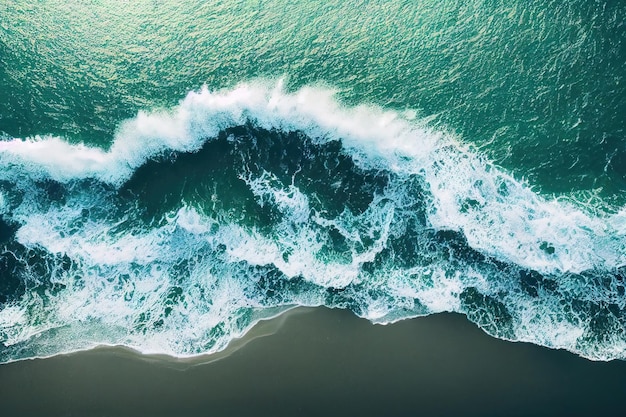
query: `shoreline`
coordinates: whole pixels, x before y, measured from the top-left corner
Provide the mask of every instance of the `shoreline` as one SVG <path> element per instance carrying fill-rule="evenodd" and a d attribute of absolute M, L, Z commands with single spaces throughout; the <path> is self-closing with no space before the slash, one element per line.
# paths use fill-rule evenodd
<path fill-rule="evenodd" d="M 346 311 L 323 308 L 298 308 L 260 323 L 222 352 L 190 358 L 174 358 L 163 355 L 144 355 L 124 347 L 104 347 L 42 359 L 33 359 L 0 365 L 0 406 L 5 416 L 201 416 L 205 415 L 272 416 L 370 415 L 483 416 L 552 416 L 619 415 L 626 405 L 626 361 L 594 362 L 561 350 L 553 350 L 521 342 L 510 342 L 492 338 L 459 314 L 445 313 L 407 320 L 387 325 L 374 325 Z"/>
<path fill-rule="evenodd" d="M 131 346 L 110 344 L 100 344 L 88 348 L 54 354 L 47 356 L 40 356 L 25 358 L 21 358 L 0 363 L 0 366 L 24 362 L 46 360 L 63 357 L 86 354 L 90 352 L 116 352 L 117 355 L 126 356 L 140 360 L 162 363 L 172 366 L 180 366 L 184 368 L 213 362 L 225 358 L 254 340 L 263 337 L 270 336 L 280 329 L 287 317 L 293 314 L 300 314 L 313 310 L 318 307 L 305 307 L 295 306 L 286 309 L 272 316 L 260 319 L 249 328 L 242 336 L 233 338 L 225 349 L 215 352 L 198 354 L 186 356 L 177 356 L 161 353 L 144 352 Z"/>

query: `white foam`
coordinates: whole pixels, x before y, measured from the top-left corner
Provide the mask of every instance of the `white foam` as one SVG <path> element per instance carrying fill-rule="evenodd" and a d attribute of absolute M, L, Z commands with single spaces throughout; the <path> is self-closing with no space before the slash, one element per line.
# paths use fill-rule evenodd
<path fill-rule="evenodd" d="M 249 266 L 278 263 L 276 257 L 282 260 L 282 252 L 263 252 L 263 246 L 273 248 L 269 239 L 235 224 L 223 224 L 215 229 L 216 221 L 187 206 L 165 216 L 168 220 L 163 226 L 143 231 L 129 229 L 121 233 L 112 233 L 119 221 L 103 219 L 90 219 L 72 233 L 67 232 L 81 215 L 78 201 L 84 201 L 83 195 L 77 200 L 70 199 L 64 207 L 52 207 L 41 213 L 27 202 L 14 213 L 22 225 L 16 235 L 16 240 L 28 248 L 41 248 L 51 254 L 61 254 L 73 260 L 70 268 L 48 267 L 49 277 L 38 277 L 35 272 L 23 278 L 36 282 L 43 278 L 65 287 L 60 293 L 43 298 L 30 291 L 17 303 L 0 310 L 0 341 L 7 347 L 29 341 L 31 351 L 43 356 L 72 349 L 83 349 L 99 344 L 121 344 L 149 353 L 166 353 L 176 357 L 222 350 L 232 338 L 240 337 L 255 321 L 265 317 L 265 313 L 253 314 L 248 322 L 237 322 L 244 312 L 265 308 L 259 295 L 249 288 L 255 281 Z M 181 262 L 194 261 L 199 253 L 211 251 L 222 245 L 226 246 L 230 260 L 214 256 L 205 256 L 180 276 L 171 276 L 168 270 Z M 312 294 L 304 294 L 298 303 L 287 298 L 284 305 L 269 306 L 272 310 L 294 304 L 318 305 L 322 302 Z M 168 305 L 172 288 L 178 288 L 180 299 Z M 254 242 L 256 250 L 246 250 L 247 242 Z M 58 336 L 33 337 L 56 331 Z M 66 338 L 73 339 L 67 347 L 62 344 Z M 222 333 L 213 334 L 216 328 L 223 328 Z M 166 306 L 172 310 L 164 317 Z M 159 328 L 151 327 L 160 320 Z M 30 212 L 32 216 L 21 215 Z"/>
<path fill-rule="evenodd" d="M 29 174 L 34 177 L 47 176 L 60 181 L 67 181 L 77 178 L 105 176 L 105 170 L 111 166 L 111 156 L 100 149 L 88 147 L 82 144 L 72 145 L 57 137 L 42 137 L 38 136 L 25 140 L 16 139 L 9 141 L 0 141 L 0 162 L 3 166 L 22 165 L 29 170 Z M 10 174 L 10 170 L 5 170 L 4 175 Z"/>
<path fill-rule="evenodd" d="M 262 205 L 270 200 L 283 215 L 282 220 L 274 226 L 275 236 L 268 238 L 255 231 L 249 232 L 237 227 L 236 236 L 228 238 L 229 255 L 234 259 L 243 260 L 252 265 L 273 265 L 290 278 L 301 277 L 311 282 L 324 287 L 343 288 L 360 280 L 360 267 L 363 263 L 372 261 L 382 249 L 387 239 L 391 220 L 392 209 L 388 207 L 380 212 L 375 207 L 356 219 L 347 219 L 351 216 L 348 212 L 338 219 L 326 219 L 317 213 L 313 213 L 309 206 L 308 198 L 292 184 L 286 187 L 282 186 L 275 176 L 265 173 L 257 178 L 244 178 Z M 320 226 L 327 228 L 335 226 L 339 229 L 346 230 L 346 225 L 363 225 L 381 213 L 386 213 L 375 224 L 371 224 L 370 234 L 379 229 L 380 235 L 374 244 L 366 251 L 359 251 L 352 247 L 348 261 L 333 259 L 331 255 L 324 255 L 323 248 L 325 241 Z M 345 231 L 346 237 L 354 243 L 361 243 L 357 230 Z"/>
<path fill-rule="evenodd" d="M 281 83 L 256 82 L 241 85 L 230 91 L 211 92 L 206 88 L 189 94 L 181 104 L 169 112 L 141 113 L 135 118 L 122 124 L 109 151 L 69 144 L 58 138 L 40 138 L 0 142 L 0 164 L 6 167 L 20 165 L 34 176 L 45 175 L 64 182 L 79 178 L 94 177 L 106 182 L 121 184 L 145 161 L 164 152 L 193 152 L 222 129 L 251 121 L 266 129 L 300 130 L 318 140 L 340 139 L 356 161 L 362 164 L 423 176 L 430 187 L 429 219 L 434 228 L 459 230 L 464 233 L 472 247 L 486 254 L 546 273 L 616 267 L 626 264 L 626 216 L 623 210 L 611 216 L 595 217 L 568 203 L 543 198 L 475 154 L 466 150 L 450 135 L 426 128 L 417 121 L 408 120 L 401 114 L 371 106 L 344 107 L 334 99 L 332 90 L 306 87 L 294 93 L 285 93 Z M 2 175 L 8 175 L 16 170 L 4 169 Z M 545 252 L 546 245 L 554 249 L 554 253 Z"/>
<path fill-rule="evenodd" d="M 491 297 L 510 290 L 504 277 L 499 281 L 465 264 L 449 266 L 447 259 L 404 270 L 387 264 L 379 274 L 363 274 L 362 265 L 373 260 L 386 248 L 390 237 L 402 233 L 410 201 L 417 199 L 402 187 L 402 180 L 416 175 L 423 180 L 428 227 L 462 232 L 473 249 L 497 259 L 548 274 L 612 269 L 626 264 L 626 208 L 613 215 L 595 215 L 572 203 L 540 196 L 446 134 L 426 127 L 411 112 L 402 114 L 370 106 L 345 107 L 336 101 L 331 90 L 307 87 L 287 94 L 280 83 L 244 83 L 231 91 L 211 92 L 206 89 L 191 93 L 170 112 L 143 113 L 122 124 L 109 151 L 69 144 L 59 138 L 45 137 L 0 142 L 0 177 L 27 186 L 29 181 L 47 177 L 64 183 L 91 177 L 119 187 L 142 163 L 163 153 L 196 151 L 225 128 L 251 122 L 262 128 L 304 132 L 315 141 L 339 140 L 359 167 L 393 171 L 402 179 L 391 185 L 358 216 L 347 210 L 333 219 L 312 210 L 307 196 L 293 184 L 282 184 L 273 173 L 242 177 L 260 204 L 271 204 L 282 216 L 270 237 L 251 227 L 217 220 L 186 206 L 167 215 L 164 225 L 148 230 L 113 232 L 123 219 L 84 219 L 76 226 L 83 209 L 93 205 L 94 195 L 73 196 L 62 206 L 39 207 L 28 195 L 18 208 L 10 209 L 0 191 L 0 214 L 10 215 L 20 226 L 15 238 L 28 248 L 42 248 L 52 254 L 64 254 L 73 260 L 71 268 L 53 268 L 49 280 L 66 286 L 58 295 L 42 299 L 32 294 L 0 311 L 0 334 L 6 346 L 32 340 L 34 335 L 62 328 L 67 336 L 99 328 L 71 346 L 88 347 L 96 343 L 129 345 L 143 351 L 183 355 L 219 350 L 255 322 L 245 316 L 270 308 L 324 303 L 324 289 L 345 289 L 359 306 L 362 316 L 383 323 L 418 314 L 462 310 L 460 294 L 470 286 Z M 571 323 L 560 320 L 560 306 L 547 296 L 534 300 L 520 293 L 504 301 L 513 317 L 516 338 L 587 353 L 578 343 L 588 323 Z M 274 266 L 287 280 L 301 278 L 319 288 L 270 302 L 256 287 L 255 267 Z M 347 242 L 347 253 L 333 254 L 324 249 L 329 228 L 339 232 Z M 588 357 L 624 357 L 623 340 L 616 340 Z M 184 283 L 177 282 L 167 270 L 185 262 L 193 264 Z M 180 287 L 177 302 L 168 302 L 173 287 Z M 362 293 L 352 293 L 354 285 L 363 285 Z M 112 202 L 102 197 L 104 207 Z"/>

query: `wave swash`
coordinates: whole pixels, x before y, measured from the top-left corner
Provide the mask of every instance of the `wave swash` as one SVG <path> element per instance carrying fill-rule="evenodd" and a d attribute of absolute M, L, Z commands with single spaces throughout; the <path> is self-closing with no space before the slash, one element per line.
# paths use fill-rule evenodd
<path fill-rule="evenodd" d="M 537 194 L 446 132 L 437 131 L 415 117 L 415 112 L 393 112 L 371 106 L 346 107 L 338 102 L 330 89 L 307 87 L 290 94 L 281 84 L 255 82 L 222 92 L 194 91 L 170 111 L 143 113 L 121 125 L 109 150 L 72 144 L 54 136 L 0 141 L 0 293 L 0 361 L 5 362 L 84 349 L 101 344 L 129 346 L 143 352 L 188 356 L 218 351 L 258 322 L 295 306 L 324 306 L 345 308 L 378 324 L 445 311 L 461 312 L 492 336 L 570 350 L 593 360 L 626 358 L 625 313 L 626 211 L 604 213 L 568 200 L 549 198 Z"/>

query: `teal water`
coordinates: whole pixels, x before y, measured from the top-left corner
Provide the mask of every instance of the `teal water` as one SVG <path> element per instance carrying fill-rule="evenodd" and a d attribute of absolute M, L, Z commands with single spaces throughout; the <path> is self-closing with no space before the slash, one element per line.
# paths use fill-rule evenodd
<path fill-rule="evenodd" d="M 618 1 L 570 2 L 425 1 L 259 2 L 89 1 L 65 2 L 49 0 L 27 5 L 14 0 L 0 4 L 0 198 L 0 360 L 8 361 L 87 348 L 100 344 L 123 344 L 143 351 L 185 356 L 220 350 L 257 321 L 298 305 L 343 307 L 380 324 L 443 311 L 460 311 L 493 336 L 567 349 L 592 359 L 624 358 L 626 234 L 625 62 L 626 52 L 626 5 Z"/>

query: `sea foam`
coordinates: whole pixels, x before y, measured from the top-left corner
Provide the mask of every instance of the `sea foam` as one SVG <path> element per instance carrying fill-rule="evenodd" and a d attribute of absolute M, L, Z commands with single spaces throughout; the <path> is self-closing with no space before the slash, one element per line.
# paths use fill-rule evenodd
<path fill-rule="evenodd" d="M 287 93 L 281 83 L 251 82 L 226 91 L 194 91 L 170 111 L 144 112 L 121 124 L 109 150 L 70 144 L 59 138 L 41 137 L 0 141 L 0 178 L 6 186 L 0 192 L 0 214 L 17 228 L 14 239 L 18 249 L 7 248 L 2 256 L 16 258 L 25 292 L 0 310 L 0 341 L 4 344 L 3 361 L 87 348 L 97 344 L 124 344 L 142 351 L 183 356 L 218 351 L 263 318 L 297 305 L 343 307 L 380 324 L 440 311 L 461 311 L 494 336 L 568 349 L 594 359 L 624 358 L 623 319 L 618 269 L 626 262 L 626 212 L 598 216 L 578 205 L 537 194 L 448 133 L 436 130 L 402 112 L 394 112 L 370 105 L 351 107 L 339 103 L 333 91 L 311 86 Z M 246 125 L 267 131 L 301 134 L 318 147 L 336 141 L 359 172 L 383 172 L 388 184 L 374 192 L 360 213 L 347 208 L 335 215 L 313 207 L 313 195 L 296 186 L 299 171 L 292 174 L 291 184 L 279 178 L 280 172 L 242 167 L 239 177 L 259 206 L 274 209 L 270 231 L 238 220 L 229 213 L 198 208 L 184 201 L 148 225 L 138 220 L 137 203 L 121 199 L 119 191 L 147 161 L 167 159 L 169 155 L 199 152 L 226 130 Z M 40 184 L 55 181 L 63 190 L 64 196 L 51 202 Z M 593 321 L 598 314 L 607 316 L 602 328 Z"/>
<path fill-rule="evenodd" d="M 5 178 L 28 172 L 28 178 L 46 177 L 63 183 L 91 177 L 118 186 L 128 180 L 135 170 L 149 159 L 170 152 L 194 152 L 224 129 L 250 122 L 261 128 L 303 132 L 319 141 L 340 140 L 356 162 L 367 167 L 377 167 L 425 177 L 431 196 L 429 219 L 434 228 L 461 230 L 473 247 L 481 251 L 542 272 L 563 271 L 578 272 L 595 268 L 617 267 L 626 264 L 626 216 L 623 210 L 610 216 L 594 217 L 575 205 L 542 197 L 461 144 L 452 136 L 404 118 L 403 114 L 368 105 L 347 108 L 335 99 L 332 90 L 306 87 L 294 93 L 285 92 L 281 82 L 274 85 L 258 82 L 241 85 L 229 91 L 211 92 L 206 87 L 198 92 L 191 92 L 175 109 L 153 113 L 141 112 L 137 117 L 122 124 L 108 152 L 82 145 L 72 145 L 54 137 L 0 142 L 0 161 L 3 166 L 20 166 L 22 170 L 8 169 L 1 174 Z"/>

